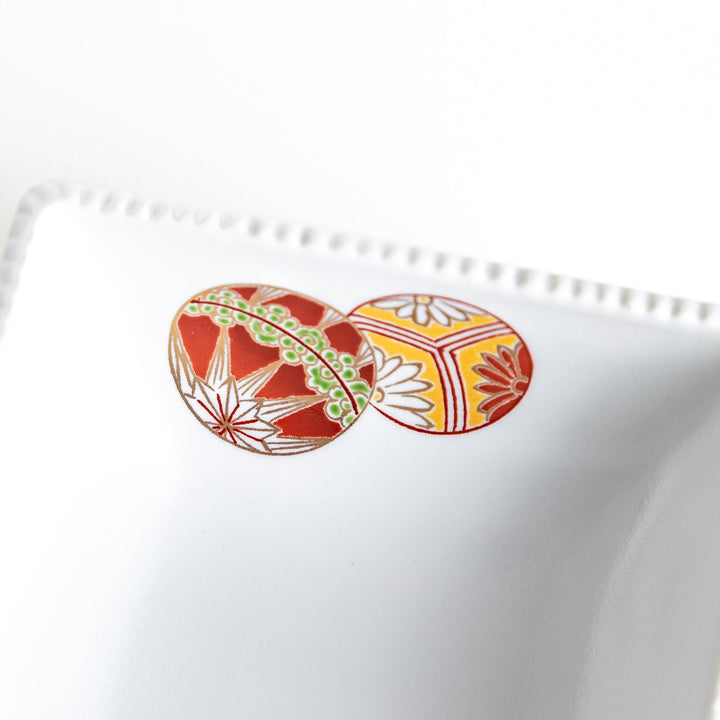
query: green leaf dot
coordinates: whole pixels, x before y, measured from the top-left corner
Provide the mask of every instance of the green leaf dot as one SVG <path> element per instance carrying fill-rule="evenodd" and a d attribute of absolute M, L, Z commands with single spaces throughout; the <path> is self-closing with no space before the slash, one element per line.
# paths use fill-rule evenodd
<path fill-rule="evenodd" d="M 353 391 L 354 394 L 369 394 L 370 388 L 368 384 L 364 380 L 360 379 L 356 381 L 349 384 L 349 388 Z"/>

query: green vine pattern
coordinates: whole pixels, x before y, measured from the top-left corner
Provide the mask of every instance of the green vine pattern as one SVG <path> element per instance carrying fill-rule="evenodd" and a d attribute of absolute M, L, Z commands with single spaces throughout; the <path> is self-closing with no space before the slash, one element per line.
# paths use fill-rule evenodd
<path fill-rule="evenodd" d="M 206 315 L 220 327 L 229 328 L 238 324 L 243 325 L 258 343 L 280 348 L 282 360 L 287 364 L 304 368 L 307 386 L 326 396 L 325 412 L 330 419 L 340 422 L 345 427 L 349 426 L 368 403 L 371 389 L 365 380 L 359 376 L 353 356 L 347 353 L 340 353 L 333 349 L 321 329 L 310 327 L 305 327 L 289 314 L 288 309 L 275 303 L 268 306 L 252 305 L 235 292 L 228 290 L 216 290 L 199 296 L 185 306 L 184 312 L 190 315 Z"/>

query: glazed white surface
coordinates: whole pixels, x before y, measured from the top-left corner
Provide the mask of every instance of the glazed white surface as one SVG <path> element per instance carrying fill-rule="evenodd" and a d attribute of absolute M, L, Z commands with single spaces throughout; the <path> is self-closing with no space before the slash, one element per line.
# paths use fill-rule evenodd
<path fill-rule="evenodd" d="M 380 260 L 381 246 L 340 245 L 290 229 L 280 241 L 273 228 L 226 217 L 228 229 L 188 213 L 178 222 L 169 209 L 98 193 L 77 191 L 39 211 L 0 353 L 2 466 L 12 469 L 12 482 L 3 484 L 1 549 L 10 589 L 3 597 L 3 714 L 24 719 L 257 718 L 516 718 L 668 720 L 706 716 L 713 696 L 720 630 L 719 485 L 720 388 L 715 381 L 720 339 L 712 323 L 634 311 L 483 279 L 420 255 L 412 265 L 401 249 Z M 491 427 L 464 436 L 428 438 L 390 423 L 370 408 L 346 434 L 319 451 L 283 459 L 244 454 L 204 432 L 179 399 L 167 363 L 167 330 L 178 305 L 194 290 L 225 282 L 258 281 L 294 288 L 343 309 L 380 294 L 416 291 L 454 296 L 486 308 L 511 323 L 527 341 L 536 365 L 531 389 L 517 409 Z"/>

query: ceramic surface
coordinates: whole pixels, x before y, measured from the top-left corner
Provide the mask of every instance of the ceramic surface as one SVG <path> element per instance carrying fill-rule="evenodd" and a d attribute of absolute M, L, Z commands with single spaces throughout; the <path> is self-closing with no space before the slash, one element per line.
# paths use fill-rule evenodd
<path fill-rule="evenodd" d="M 6 319 L 0 354 L 3 564 L 8 584 L 3 593 L 2 650 L 14 659 L 0 694 L 3 716 L 26 720 L 248 718 L 562 720 L 703 718 L 713 700 L 720 633 L 720 382 L 720 323 L 717 308 L 550 276 L 232 216 L 190 212 L 90 189 L 53 185 L 29 192 L 18 214 L 1 272 L 0 314 Z M 345 314 L 375 298 L 405 294 L 457 299 L 501 319 L 528 346 L 533 375 L 519 402 L 498 421 L 469 433 L 429 434 L 408 429 L 370 406 L 338 437 L 311 452 L 279 458 L 240 450 L 201 426 L 183 402 L 168 363 L 168 336 L 178 309 L 201 289 L 249 283 L 290 289 Z"/>

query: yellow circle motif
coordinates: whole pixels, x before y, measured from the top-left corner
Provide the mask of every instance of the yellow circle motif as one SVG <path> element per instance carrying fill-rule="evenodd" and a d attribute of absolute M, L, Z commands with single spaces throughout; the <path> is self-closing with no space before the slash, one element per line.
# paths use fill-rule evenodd
<path fill-rule="evenodd" d="M 469 432 L 496 422 L 516 406 L 525 394 L 531 380 L 533 364 L 527 346 L 515 330 L 499 318 L 471 304 L 440 296 L 403 294 L 374 299 L 356 308 L 350 315 L 354 325 L 364 331 L 373 347 L 376 366 L 376 387 L 370 402 L 380 412 L 403 426 L 427 433 L 450 434 Z"/>

